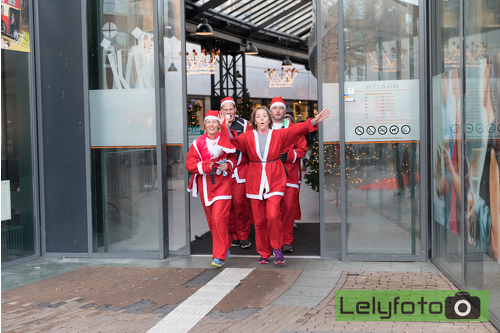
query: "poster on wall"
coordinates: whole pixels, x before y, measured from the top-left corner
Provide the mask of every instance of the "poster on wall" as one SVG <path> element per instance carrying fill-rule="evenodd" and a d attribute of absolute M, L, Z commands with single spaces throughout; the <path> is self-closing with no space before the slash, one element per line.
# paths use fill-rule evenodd
<path fill-rule="evenodd" d="M 433 159 L 433 178 L 435 191 L 433 195 L 434 207 L 434 220 L 457 235 L 459 233 L 460 207 L 460 197 L 457 197 L 457 192 L 453 190 L 452 179 L 458 179 L 460 172 L 458 168 L 461 151 L 460 128 L 461 118 L 459 69 L 454 69 L 432 78 L 433 95 Z"/>
<path fill-rule="evenodd" d="M 14 51 L 30 52 L 30 36 L 29 13 L 29 0 L 1 0 L 1 45 L 2 49 L 6 49 Z"/>
<path fill-rule="evenodd" d="M 465 110 L 466 120 L 461 119 L 462 109 L 460 105 L 460 88 L 459 69 L 455 68 L 433 77 L 433 149 L 434 220 L 457 235 L 461 234 L 459 223 L 462 212 L 466 219 L 466 238 L 469 244 L 496 261 L 500 261 L 500 173 L 499 169 L 500 143 L 500 115 L 498 98 L 500 91 L 500 54 L 485 57 L 481 62 L 467 67 Z M 463 183 L 466 207 L 462 207 L 461 182 Z M 466 140 L 465 151 L 462 150 L 461 137 L 464 133 Z M 464 166 L 462 171 L 462 159 Z"/>
<path fill-rule="evenodd" d="M 467 69 L 465 110 L 466 114 L 466 120 L 463 125 L 466 139 L 466 163 L 469 175 L 464 177 L 466 201 L 466 224 L 469 244 L 476 247 L 480 251 L 498 262 L 500 261 L 500 171 L 499 167 L 500 161 L 500 114 L 498 97 L 500 92 L 500 53 L 490 56 L 486 55 L 477 66 L 469 65 Z"/>
<path fill-rule="evenodd" d="M 344 99 L 345 105 L 345 128 L 346 142 L 353 143 L 409 141 L 420 141 L 419 128 L 419 80 L 395 80 L 393 81 L 378 81 L 346 82 Z"/>

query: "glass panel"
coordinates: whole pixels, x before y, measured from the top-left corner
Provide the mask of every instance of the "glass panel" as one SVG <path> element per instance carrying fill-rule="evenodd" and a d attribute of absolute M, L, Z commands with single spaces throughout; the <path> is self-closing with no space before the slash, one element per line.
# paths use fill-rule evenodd
<path fill-rule="evenodd" d="M 500 83 L 500 1 L 480 1 L 466 0 L 464 4 L 465 24 L 466 76 L 466 97 L 465 104 L 466 120 L 465 129 L 467 159 L 470 177 L 465 173 L 467 201 L 467 219 L 466 274 L 467 288 L 490 291 L 490 311 L 500 319 L 500 286 L 497 279 L 500 274 L 499 255 L 500 239 L 499 233 L 500 223 L 500 111 L 499 107 Z"/>
<path fill-rule="evenodd" d="M 165 75 L 165 121 L 167 149 L 166 173 L 168 188 L 168 199 L 169 247 L 170 251 L 187 251 L 186 245 L 187 239 L 186 230 L 186 223 L 188 223 L 188 216 L 186 216 L 186 190 L 184 182 L 185 172 L 184 134 L 183 130 L 185 127 L 183 113 L 186 98 L 183 96 L 182 85 L 183 66 L 181 60 L 181 40 L 182 36 L 181 23 L 181 8 L 182 2 L 170 0 L 164 2 L 164 51 L 164 67 L 167 71 Z"/>
<path fill-rule="evenodd" d="M 419 32 L 418 27 L 419 9 L 415 1 L 383 0 L 379 1 L 357 0 L 345 0 L 344 5 L 344 76 L 345 126 L 346 190 L 347 256 L 415 256 L 420 254 L 420 209 L 419 92 Z"/>
<path fill-rule="evenodd" d="M 93 212 L 93 251 L 109 253 L 153 252 L 159 250 L 159 229 L 156 143 L 153 34 L 153 1 L 135 0 L 127 0 L 118 2 L 100 1 L 89 1 L 89 100 L 91 137 Z"/>
<path fill-rule="evenodd" d="M 432 76 L 433 140 L 431 145 L 432 153 L 433 212 L 434 244 L 434 256 L 438 263 L 451 273 L 458 281 L 462 280 L 462 267 L 461 260 L 462 256 L 460 192 L 462 175 L 460 159 L 462 152 L 461 132 L 460 67 L 460 40 L 459 35 L 460 9 L 458 1 L 438 1 L 432 4 L 432 10 L 434 14 L 432 18 L 433 30 L 439 33 L 432 40 Z"/>
<path fill-rule="evenodd" d="M 32 144 L 32 127 L 30 109 L 31 76 L 30 69 L 31 54 L 30 50 L 29 1 L 22 2 L 18 0 L 7 3 L 2 2 L 2 13 L 1 88 L 1 154 L 2 158 L 1 173 L 1 263 L 36 254 L 35 237 L 34 204 Z M 4 24 L 3 19 L 4 15 L 9 18 L 9 25 Z"/>
<path fill-rule="evenodd" d="M 318 25 L 322 27 L 322 68 L 323 80 L 322 84 L 323 94 L 323 107 L 331 110 L 331 115 L 325 122 L 323 126 L 324 179 L 325 183 L 324 190 L 325 250 L 326 254 L 341 254 L 341 237 L 340 196 L 340 150 L 339 127 L 339 93 L 338 72 L 339 50 L 338 27 L 338 1 L 321 0 L 321 21 Z M 313 162 L 318 160 L 318 143 L 316 135 L 312 148 L 311 157 L 308 161 L 309 168 L 306 177 L 306 183 L 314 183 L 317 191 L 319 186 L 318 168 Z M 312 180 L 310 176 L 316 176 Z"/>

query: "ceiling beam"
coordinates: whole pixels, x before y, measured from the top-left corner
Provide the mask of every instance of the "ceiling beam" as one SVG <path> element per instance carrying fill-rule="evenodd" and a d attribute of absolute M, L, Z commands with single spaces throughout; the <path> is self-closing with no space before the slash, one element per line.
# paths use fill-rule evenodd
<path fill-rule="evenodd" d="M 202 5 L 190 13 L 189 14 L 185 19 L 190 20 L 199 15 L 213 8 L 218 6 L 223 3 L 227 1 L 228 0 L 211 0 L 207 2 L 206 2 Z"/>
<path fill-rule="evenodd" d="M 309 59 L 307 53 L 298 52 L 291 49 L 286 50 L 285 48 L 267 44 L 259 42 L 254 39 L 253 41 L 259 50 L 259 53 L 268 53 L 282 55 L 288 54 L 292 58 L 301 59 L 305 61 Z M 212 39 L 221 39 L 236 43 L 240 45 L 240 51 L 244 51 L 246 46 L 246 41 L 240 37 L 224 33 L 220 31 L 214 30 L 214 34 L 209 37 Z M 196 25 L 190 22 L 186 22 L 186 32 L 194 32 L 196 29 Z M 300 44 L 307 44 L 307 41 L 301 41 Z M 198 37 L 197 39 L 201 41 Z"/>
<path fill-rule="evenodd" d="M 286 16 L 291 13 L 301 8 L 306 5 L 311 4 L 311 0 L 304 0 L 299 3 L 295 5 L 284 11 L 278 15 L 268 20 L 254 28 L 251 29 L 251 33 L 246 37 L 248 37 L 252 34 L 257 32 L 263 29 L 274 22 L 275 22 Z"/>

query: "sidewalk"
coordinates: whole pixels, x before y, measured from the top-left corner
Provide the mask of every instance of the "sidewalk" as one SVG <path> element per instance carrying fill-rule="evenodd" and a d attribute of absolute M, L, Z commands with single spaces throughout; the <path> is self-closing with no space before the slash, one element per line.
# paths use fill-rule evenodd
<path fill-rule="evenodd" d="M 455 286 L 431 263 L 385 262 L 343 262 L 336 259 L 304 258 L 287 257 L 285 265 L 258 265 L 256 257 L 231 257 L 223 269 L 209 268 L 210 258 L 201 257 L 174 257 L 163 260 L 44 259 L 2 269 L 2 332 L 156 332 L 284 332 L 492 332 L 499 332 L 491 323 L 468 322 L 335 322 L 335 290 L 361 289 L 396 290 L 456 290 Z"/>

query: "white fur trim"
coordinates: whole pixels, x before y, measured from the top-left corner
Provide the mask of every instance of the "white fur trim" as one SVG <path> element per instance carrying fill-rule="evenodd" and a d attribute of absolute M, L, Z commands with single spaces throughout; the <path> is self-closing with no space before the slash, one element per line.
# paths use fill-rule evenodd
<path fill-rule="evenodd" d="M 223 151 L 229 154 L 230 153 L 236 153 L 236 149 L 234 148 L 231 149 L 227 148 L 221 148 Z"/>
<path fill-rule="evenodd" d="M 296 184 L 286 183 L 286 186 L 289 187 L 297 188 L 298 190 L 299 186 L 299 185 Z"/>
<path fill-rule="evenodd" d="M 238 166 L 234 171 L 232 177 L 233 178 L 235 178 L 237 183 L 239 184 L 247 182 L 246 181 L 246 179 L 243 179 L 239 178 L 238 170 Z"/>
<path fill-rule="evenodd" d="M 295 163 L 297 159 L 297 152 L 294 150 L 293 149 L 294 155 L 294 159 L 292 163 Z"/>
<path fill-rule="evenodd" d="M 207 137 L 206 140 L 207 148 L 211 155 L 213 159 L 215 159 L 221 155 L 223 151 L 223 149 L 222 148 L 218 146 L 218 142 L 220 138 L 220 137 L 214 140 L 211 140 L 211 139 Z"/>
<path fill-rule="evenodd" d="M 222 110 L 222 106 L 227 103 L 229 102 L 236 106 L 235 102 L 232 100 L 225 100 L 227 101 L 223 101 L 221 104 L 221 108 Z"/>
<path fill-rule="evenodd" d="M 197 197 L 198 195 L 198 191 L 196 179 L 197 175 L 195 173 L 193 181 L 193 185 L 192 189 L 188 189 L 188 192 L 191 192 L 193 197 Z"/>
<path fill-rule="evenodd" d="M 202 166 L 202 162 L 199 162 L 197 165 L 198 170 L 201 175 L 202 175 L 204 174 Z"/>
<path fill-rule="evenodd" d="M 213 198 L 213 199 L 209 201 L 208 199 L 207 188 L 206 175 L 204 175 L 203 180 L 203 188 L 204 200 L 205 206 L 209 206 L 214 202 L 218 200 L 231 200 L 232 198 L 232 196 L 231 195 L 225 196 L 217 196 Z"/>
<path fill-rule="evenodd" d="M 206 116 L 204 119 L 204 121 L 209 120 L 215 120 L 219 121 L 220 124 L 219 118 L 214 116 Z"/>
<path fill-rule="evenodd" d="M 264 195 L 264 199 L 268 199 L 269 197 L 278 195 L 279 196 L 283 196 L 284 194 L 284 192 L 271 192 L 269 193 L 265 193 Z"/>
<path fill-rule="evenodd" d="M 266 145 L 264 153 L 264 156 L 261 156 L 260 152 L 259 139 L 257 130 L 254 130 L 254 138 L 256 147 L 256 151 L 261 161 L 266 161 L 267 159 L 268 154 L 272 135 L 272 129 L 270 129 L 267 136 L 266 141 Z M 266 167 L 267 163 L 261 163 L 262 165 L 261 179 L 260 183 L 259 192 L 259 197 L 263 196 L 264 194 L 264 188 L 269 188 L 268 179 L 267 181 Z"/>
<path fill-rule="evenodd" d="M 271 109 L 275 106 L 283 106 L 285 109 L 286 111 L 286 105 L 284 103 L 280 102 L 276 102 L 272 104 L 271 103 L 270 109 Z"/>

